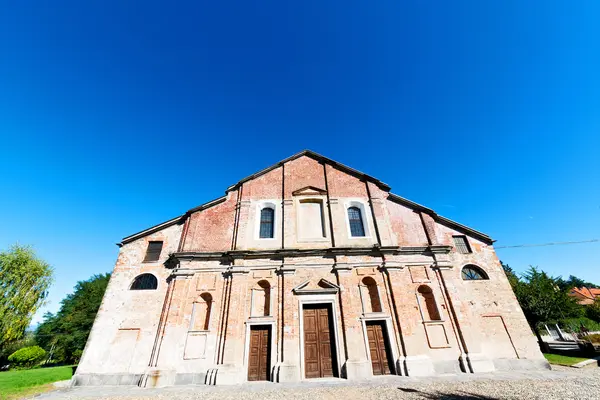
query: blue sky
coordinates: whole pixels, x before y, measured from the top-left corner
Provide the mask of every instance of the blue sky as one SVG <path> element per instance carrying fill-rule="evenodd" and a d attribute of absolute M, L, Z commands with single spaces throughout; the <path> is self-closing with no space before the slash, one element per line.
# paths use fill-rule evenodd
<path fill-rule="evenodd" d="M 594 1 L 560 2 L 547 1 L 441 2 L 409 1 L 345 2 L 164 2 L 55 1 L 49 2 L 4 2 L 0 16 L 0 193 L 0 249 L 15 243 L 31 244 L 57 271 L 46 310 L 54 311 L 77 281 L 113 269 L 120 238 L 171 218 L 192 207 L 222 195 L 227 185 L 303 149 L 308 148 L 377 177 L 392 186 L 395 193 L 433 208 L 441 214 L 491 235 L 501 245 L 599 239 L 600 213 L 600 5 Z M 498 250 L 499 256 L 521 273 L 532 263 L 555 275 L 575 275 L 600 283 L 600 244 Z"/>

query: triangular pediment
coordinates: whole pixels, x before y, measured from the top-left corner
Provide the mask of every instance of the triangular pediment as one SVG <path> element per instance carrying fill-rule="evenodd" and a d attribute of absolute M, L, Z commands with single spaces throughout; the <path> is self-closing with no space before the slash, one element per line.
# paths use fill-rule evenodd
<path fill-rule="evenodd" d="M 301 196 L 320 195 L 324 195 L 328 192 L 326 190 L 312 186 L 307 186 L 305 187 L 297 190 L 293 192 L 292 193 L 293 196 Z"/>
<path fill-rule="evenodd" d="M 337 285 L 325 279 L 321 279 L 318 281 L 307 280 L 292 289 L 293 292 L 298 295 L 305 294 L 335 294 L 339 292 L 340 287 Z"/>

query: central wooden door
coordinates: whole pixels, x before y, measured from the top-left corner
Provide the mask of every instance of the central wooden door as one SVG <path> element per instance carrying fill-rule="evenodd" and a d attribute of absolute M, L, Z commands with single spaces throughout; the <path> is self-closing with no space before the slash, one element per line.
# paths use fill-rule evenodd
<path fill-rule="evenodd" d="M 267 326 L 251 326 L 250 331 L 250 344 L 248 370 L 248 381 L 264 381 L 269 380 L 270 364 L 270 328 Z"/>
<path fill-rule="evenodd" d="M 305 377 L 310 378 L 330 377 L 337 376 L 335 344 L 332 325 L 332 318 L 331 307 L 326 305 L 319 304 L 315 305 L 305 305 L 303 310 L 304 314 L 303 320 L 304 326 L 304 355 Z"/>
<path fill-rule="evenodd" d="M 386 327 L 383 321 L 366 322 L 367 333 L 373 373 L 375 375 L 384 375 L 391 374 L 392 367 L 391 364 L 391 354 L 389 350 L 388 342 L 386 337 L 387 333 Z"/>

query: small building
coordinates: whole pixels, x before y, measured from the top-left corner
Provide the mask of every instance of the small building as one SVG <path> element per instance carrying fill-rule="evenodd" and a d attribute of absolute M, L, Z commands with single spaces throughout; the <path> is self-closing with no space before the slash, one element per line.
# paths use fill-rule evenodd
<path fill-rule="evenodd" d="M 433 210 L 391 193 L 388 184 L 311 151 L 304 151 L 231 185 L 222 197 L 191 209 L 186 213 L 123 239 L 115 268 L 74 379 L 76 385 L 116 384 L 150 386 L 182 384 L 230 384 L 261 380 L 291 382 L 327 377 L 357 379 L 386 374 L 409 376 L 544 368 L 548 366 L 502 269 L 489 236 L 441 216 Z"/>
<path fill-rule="evenodd" d="M 569 295 L 575 298 L 580 305 L 588 305 L 593 304 L 596 298 L 600 297 L 600 289 L 596 288 L 589 288 L 585 287 L 577 288 L 575 287 L 570 290 Z"/>

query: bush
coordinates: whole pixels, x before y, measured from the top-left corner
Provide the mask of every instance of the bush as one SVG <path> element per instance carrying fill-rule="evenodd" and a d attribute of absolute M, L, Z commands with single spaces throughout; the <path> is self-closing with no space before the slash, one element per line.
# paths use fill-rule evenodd
<path fill-rule="evenodd" d="M 44 358 L 46 354 L 45 350 L 38 346 L 33 346 L 29 347 L 25 347 L 18 350 L 11 354 L 8 358 L 9 362 L 13 363 L 20 367 L 31 367 L 38 363 Z"/>
<path fill-rule="evenodd" d="M 585 317 L 579 318 L 573 318 L 565 319 L 557 321 L 553 321 L 550 323 L 558 323 L 562 330 L 571 333 L 569 332 L 583 333 L 581 327 L 585 327 L 589 331 L 600 331 L 600 323 Z"/>
<path fill-rule="evenodd" d="M 589 335 L 582 337 L 582 340 L 588 341 L 592 343 L 595 343 L 600 344 L 600 334 L 592 334 L 590 335 Z"/>

